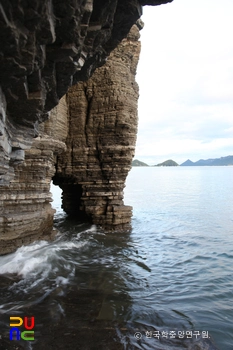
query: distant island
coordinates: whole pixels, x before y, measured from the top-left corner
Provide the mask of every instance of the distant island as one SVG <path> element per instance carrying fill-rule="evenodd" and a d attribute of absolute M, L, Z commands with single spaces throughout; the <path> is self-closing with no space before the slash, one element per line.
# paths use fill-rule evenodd
<path fill-rule="evenodd" d="M 228 156 L 224 157 L 212 159 L 209 159 L 205 160 L 201 159 L 196 162 L 192 162 L 192 161 L 188 159 L 183 163 L 179 165 L 182 166 L 226 166 L 233 165 L 233 156 Z"/>
<path fill-rule="evenodd" d="M 167 160 L 163 162 L 156 165 L 154 165 L 160 167 L 163 166 L 161 167 L 166 166 L 179 166 L 179 164 L 174 161 L 170 159 L 168 160 Z"/>
<path fill-rule="evenodd" d="M 132 161 L 132 166 L 136 166 L 139 167 L 140 165 L 140 167 L 144 166 L 148 166 L 148 164 L 147 164 L 136 159 Z"/>
<path fill-rule="evenodd" d="M 231 156 L 220 157 L 222 158 L 205 159 L 207 160 L 202 159 L 198 160 L 199 161 L 194 162 L 189 159 L 182 163 L 180 166 L 229 166 L 233 165 L 233 156 L 229 155 Z M 178 166 L 180 165 L 174 161 L 170 159 L 156 165 L 154 165 L 155 167 L 174 166 Z M 136 159 L 132 161 L 132 166 L 143 167 L 147 166 L 148 167 L 149 165 L 143 162 Z"/>

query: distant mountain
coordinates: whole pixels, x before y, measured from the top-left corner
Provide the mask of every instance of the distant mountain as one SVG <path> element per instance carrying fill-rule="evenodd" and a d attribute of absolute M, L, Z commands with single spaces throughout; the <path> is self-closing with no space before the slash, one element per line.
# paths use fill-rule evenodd
<path fill-rule="evenodd" d="M 188 159 L 189 160 L 187 160 L 183 163 L 179 165 L 181 166 L 194 166 L 195 164 L 195 163 Z"/>
<path fill-rule="evenodd" d="M 132 166 L 147 166 L 149 165 L 136 159 L 132 161 Z"/>
<path fill-rule="evenodd" d="M 193 161 L 188 160 L 181 164 L 179 165 L 182 166 L 224 166 L 233 165 L 233 156 L 228 156 L 224 157 L 212 159 L 209 159 L 205 160 L 201 159 L 196 162 L 191 162 Z"/>
<path fill-rule="evenodd" d="M 217 159 L 209 159 L 205 160 L 201 159 L 194 163 L 195 166 L 209 166 L 214 164 L 212 163 L 216 160 L 217 162 Z"/>
<path fill-rule="evenodd" d="M 175 161 L 171 160 L 166 160 L 168 161 L 165 161 L 154 166 L 178 166 L 178 165 Z"/>

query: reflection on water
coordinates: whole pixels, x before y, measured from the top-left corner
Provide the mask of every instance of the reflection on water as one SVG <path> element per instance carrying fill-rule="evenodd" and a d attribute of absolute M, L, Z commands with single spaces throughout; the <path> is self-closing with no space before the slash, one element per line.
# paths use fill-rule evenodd
<path fill-rule="evenodd" d="M 159 288 L 151 289 L 150 275 L 152 271 L 146 264 L 146 257 L 138 245 L 133 243 L 129 234 L 106 235 L 99 231 L 93 226 L 72 223 L 68 220 L 60 218 L 57 222 L 61 233 L 54 242 L 50 243 L 42 241 L 27 247 L 22 247 L 15 253 L 0 258 L 2 278 L 1 301 L 1 331 L 8 348 L 12 348 L 14 342 L 7 341 L 9 330 L 9 316 L 35 316 L 35 342 L 30 342 L 32 349 L 52 348 L 85 349 L 92 349 L 99 341 L 98 349 L 128 349 L 163 349 L 187 348 L 188 339 L 170 339 L 162 338 L 158 340 L 155 336 L 169 331 L 178 332 L 177 325 L 177 319 L 181 319 L 179 330 L 191 330 L 194 326 L 186 315 L 174 310 L 173 316 L 165 310 L 151 307 L 155 302 Z M 22 341 L 18 342 L 25 349 L 29 347 L 29 342 Z M 140 334 L 141 340 L 134 337 L 136 332 Z M 200 336 L 195 343 L 202 343 Z"/>
<path fill-rule="evenodd" d="M 186 182 L 182 178 L 182 173 L 172 175 L 173 181 L 169 188 L 168 174 L 156 169 L 156 182 L 153 180 L 155 168 L 146 170 L 136 169 L 130 175 L 126 189 L 127 204 L 134 204 L 133 230 L 129 233 L 105 234 L 97 227 L 69 220 L 64 213 L 58 211 L 54 222 L 60 233 L 53 242 L 41 241 L 19 249 L 15 253 L 0 257 L 1 274 L 0 279 L 0 349 L 52 349 L 155 349 L 162 350 L 185 349 L 217 349 L 226 350 L 231 349 L 232 337 L 232 266 L 233 250 L 229 243 L 229 239 L 232 235 L 233 222 L 229 217 L 231 209 L 228 203 L 220 200 L 211 210 L 211 202 L 206 200 L 197 188 L 206 180 L 204 174 L 202 181 L 194 181 L 198 174 L 185 174 Z M 9 320 L 9 316 L 35 316 L 35 341 L 9 341 Z M 180 183 L 192 183 L 196 184 L 187 196 L 182 194 Z M 220 196 L 232 196 L 231 188 Z M 200 208 L 204 207 L 208 215 L 204 216 Z M 205 193 L 213 195 L 207 185 Z M 218 219 L 214 213 L 217 209 Z M 184 184 L 182 190 L 186 191 Z M 210 184 L 210 173 L 208 179 Z"/>

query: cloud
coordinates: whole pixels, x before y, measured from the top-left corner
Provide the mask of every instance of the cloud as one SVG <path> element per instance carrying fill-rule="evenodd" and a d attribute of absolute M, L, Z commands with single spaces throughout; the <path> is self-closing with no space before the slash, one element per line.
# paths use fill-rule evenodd
<path fill-rule="evenodd" d="M 216 0 L 194 0 L 176 0 L 170 4 L 156 7 L 144 7 L 144 18 L 145 26 L 141 34 L 142 51 L 138 69 L 137 79 L 140 88 L 139 111 L 139 129 L 136 153 L 136 157 L 147 157 L 156 156 L 160 161 L 164 157 L 181 159 L 189 155 L 188 159 L 194 157 L 198 158 L 225 156 L 227 151 L 233 154 L 233 145 L 231 135 L 233 128 L 233 43 L 231 37 L 233 30 L 232 14 L 233 10 L 233 2 L 229 0 L 224 0 L 220 3 Z"/>

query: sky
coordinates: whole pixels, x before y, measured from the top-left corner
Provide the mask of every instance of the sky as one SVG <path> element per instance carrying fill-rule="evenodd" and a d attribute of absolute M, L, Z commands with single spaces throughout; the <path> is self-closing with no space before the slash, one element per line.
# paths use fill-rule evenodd
<path fill-rule="evenodd" d="M 188 159 L 195 161 L 200 159 L 217 158 L 222 156 L 233 155 L 233 41 L 232 37 L 233 29 L 233 0 L 173 0 L 172 3 L 153 7 L 149 6 L 144 6 L 142 19 L 145 24 L 144 28 L 141 32 L 141 42 L 142 48 L 136 78 L 139 85 L 140 93 L 138 110 L 139 114 L 138 132 L 135 158 L 153 165 L 171 158 L 179 164 Z"/>

